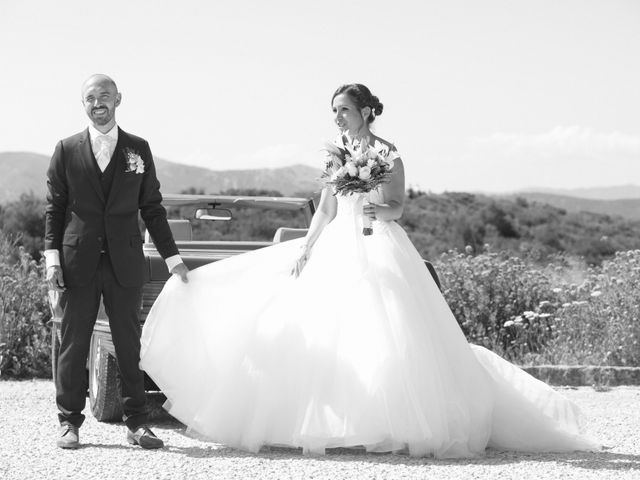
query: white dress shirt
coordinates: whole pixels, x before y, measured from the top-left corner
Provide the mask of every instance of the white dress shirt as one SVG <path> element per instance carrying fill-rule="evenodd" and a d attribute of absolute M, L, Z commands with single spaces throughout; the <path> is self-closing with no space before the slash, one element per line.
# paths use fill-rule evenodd
<path fill-rule="evenodd" d="M 89 136 L 94 156 L 98 162 L 101 171 L 104 171 L 110 160 L 115 150 L 118 138 L 118 128 L 116 124 L 111 130 L 106 133 L 99 132 L 92 124 L 88 127 L 89 132 Z M 108 136 L 111 140 L 106 147 L 108 150 L 105 155 L 105 160 L 100 159 L 102 144 L 98 138 L 102 136 Z"/>
<path fill-rule="evenodd" d="M 88 129 L 92 150 L 97 161 L 101 146 L 100 142 L 96 140 L 98 136 L 105 135 L 111 138 L 112 140 L 109 145 L 109 151 L 108 158 L 111 158 L 115 150 L 118 138 L 118 128 L 116 124 L 111 130 L 104 134 L 96 129 L 93 125 L 89 125 Z M 60 266 L 59 250 L 54 249 L 50 249 L 43 252 L 45 259 L 46 268 L 53 266 Z M 170 272 L 174 267 L 183 262 L 179 254 L 166 258 L 165 261 Z M 104 168 L 100 167 L 102 171 L 107 167 L 105 163 Z"/>

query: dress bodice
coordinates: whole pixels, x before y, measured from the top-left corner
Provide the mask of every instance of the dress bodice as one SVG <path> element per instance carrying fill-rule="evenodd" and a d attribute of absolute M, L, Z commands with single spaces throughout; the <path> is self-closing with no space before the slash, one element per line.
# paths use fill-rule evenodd
<path fill-rule="evenodd" d="M 363 204 L 366 202 L 379 204 L 384 203 L 384 194 L 378 189 L 365 194 L 337 195 L 336 196 L 338 206 L 337 213 L 338 216 L 348 216 L 358 218 L 362 217 Z"/>

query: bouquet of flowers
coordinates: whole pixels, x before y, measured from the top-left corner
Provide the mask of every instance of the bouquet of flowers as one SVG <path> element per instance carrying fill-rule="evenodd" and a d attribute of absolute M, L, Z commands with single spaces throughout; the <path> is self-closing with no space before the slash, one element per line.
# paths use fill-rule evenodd
<path fill-rule="evenodd" d="M 348 138 L 346 134 L 342 134 L 335 142 L 326 144 L 327 159 L 322 177 L 327 185 L 331 185 L 336 195 L 365 194 L 375 189 L 383 183 L 390 181 L 391 171 L 394 165 L 394 161 L 398 156 L 397 152 L 390 150 L 389 146 L 377 140 L 371 145 L 365 140 L 360 141 Z M 372 231 L 368 217 L 366 216 L 363 234 L 370 235 Z"/>

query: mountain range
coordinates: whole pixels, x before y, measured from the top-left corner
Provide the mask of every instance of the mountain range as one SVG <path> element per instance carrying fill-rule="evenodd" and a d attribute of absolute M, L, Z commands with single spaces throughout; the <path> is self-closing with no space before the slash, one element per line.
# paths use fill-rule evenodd
<path fill-rule="evenodd" d="M 547 188 L 542 187 L 536 188 L 525 189 L 518 193 L 534 192 L 540 194 L 548 194 L 556 196 L 569 197 L 598 200 L 611 200 L 640 199 L 640 186 L 631 184 L 601 187 L 577 188 L 569 189 Z"/>
<path fill-rule="evenodd" d="M 523 198 L 529 201 L 546 204 L 574 213 L 585 212 L 595 213 L 612 216 L 619 216 L 629 220 L 640 220 L 640 198 L 624 198 L 610 199 L 584 198 L 557 194 L 538 192 L 521 192 L 505 196 L 508 198 Z M 612 189 L 608 189 L 609 194 Z"/>
<path fill-rule="evenodd" d="M 304 165 L 298 165 L 269 169 L 226 170 L 218 171 L 172 162 L 156 157 L 155 161 L 157 173 L 163 193 L 179 193 L 191 188 L 209 193 L 218 193 L 229 189 L 250 188 L 280 191 L 284 196 L 317 191 L 321 188 L 317 180 L 321 174 L 320 170 Z M 51 157 L 29 152 L 0 152 L 0 204 L 18 199 L 21 194 L 30 192 L 43 198 L 46 193 L 46 172 Z"/>
<path fill-rule="evenodd" d="M 285 195 L 306 194 L 320 190 L 318 179 L 320 170 L 304 165 L 297 165 L 268 169 L 211 170 L 206 168 L 176 163 L 156 157 L 155 162 L 158 175 L 164 193 L 179 193 L 191 188 L 209 193 L 217 193 L 232 189 L 262 189 L 278 191 Z M 622 185 L 618 186 L 571 189 L 551 189 L 539 188 L 493 196 L 512 198 L 520 197 L 530 201 L 547 204 L 572 212 L 584 211 L 614 216 L 619 216 L 633 220 L 640 220 L 640 185 Z M 43 198 L 46 192 L 45 178 L 50 158 L 48 156 L 29 152 L 0 152 L 0 204 L 17 199 L 23 193 L 31 192 Z"/>

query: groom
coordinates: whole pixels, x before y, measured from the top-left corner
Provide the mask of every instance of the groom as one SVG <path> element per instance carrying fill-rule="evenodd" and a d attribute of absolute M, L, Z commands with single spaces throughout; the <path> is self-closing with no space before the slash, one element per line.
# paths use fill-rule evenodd
<path fill-rule="evenodd" d="M 83 424 L 86 390 L 86 366 L 92 332 L 102 296 L 108 318 L 119 369 L 121 396 L 128 442 L 146 448 L 160 448 L 164 444 L 148 427 L 143 372 L 139 369 L 140 339 L 140 321 L 139 316 L 145 271 L 141 234 L 138 225 L 138 212 L 170 271 L 187 283 L 187 269 L 180 257 L 167 221 L 151 152 L 147 142 L 120 129 L 116 124 L 115 111 L 122 99 L 114 81 L 106 75 L 93 75 L 82 85 L 82 102 L 89 120 L 89 129 L 61 141 L 56 146 L 47 174 L 48 191 L 46 213 L 45 253 L 48 288 L 61 292 L 62 320 L 60 349 L 56 379 L 56 398 L 61 426 L 57 441 L 58 447 L 74 449 L 79 447 L 79 427 Z"/>

